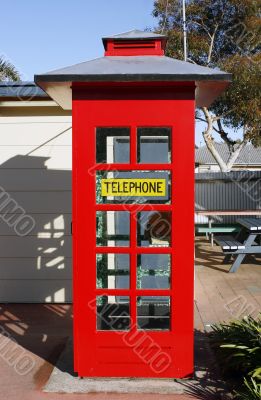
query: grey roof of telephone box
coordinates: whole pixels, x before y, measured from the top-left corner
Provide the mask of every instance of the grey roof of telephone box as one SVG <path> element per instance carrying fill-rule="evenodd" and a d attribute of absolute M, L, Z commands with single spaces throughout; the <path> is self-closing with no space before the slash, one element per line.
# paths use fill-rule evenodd
<path fill-rule="evenodd" d="M 156 33 L 149 31 L 142 31 L 137 29 L 133 29 L 133 30 L 109 36 L 103 37 L 103 39 L 138 39 L 157 38 L 166 38 L 166 35 Z"/>
<path fill-rule="evenodd" d="M 41 74 L 35 75 L 35 82 L 53 98 L 59 104 L 66 109 L 71 109 L 71 86 L 73 82 L 157 82 L 165 81 L 170 82 L 195 82 L 196 86 L 196 101 L 198 106 L 208 106 L 227 86 L 232 78 L 231 74 L 219 70 L 206 67 L 164 56 L 156 56 L 107 56 L 99 58 L 56 70 Z M 156 38 L 157 37 L 165 38 L 165 36 L 134 30 L 125 33 L 105 38 L 102 39 L 104 43 L 110 38 L 119 40 L 128 39 L 146 39 L 150 37 Z"/>
<path fill-rule="evenodd" d="M 107 40 L 111 39 L 124 40 L 131 40 L 136 39 L 134 40 L 153 39 L 157 39 L 155 38 L 163 39 L 167 39 L 167 36 L 162 34 L 155 33 L 148 31 L 144 31 L 146 32 L 139 30 L 135 29 L 130 31 L 113 35 L 104 37 L 102 39 L 104 44 Z"/>

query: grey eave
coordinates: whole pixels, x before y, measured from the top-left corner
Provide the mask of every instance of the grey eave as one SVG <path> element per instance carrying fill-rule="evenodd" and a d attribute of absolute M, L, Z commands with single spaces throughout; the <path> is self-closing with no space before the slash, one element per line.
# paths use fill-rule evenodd
<path fill-rule="evenodd" d="M 112 79 L 115 81 L 128 81 L 131 79 L 138 80 L 150 80 L 159 81 L 163 80 L 180 81 L 185 79 L 193 82 L 198 79 L 209 80 L 231 80 L 231 75 L 221 71 L 174 59 L 169 57 L 159 56 L 107 56 L 88 61 L 68 67 L 56 70 L 43 74 L 35 76 L 35 81 L 48 81 L 52 80 L 53 82 L 78 81 L 86 82 L 91 81 L 108 81 Z"/>
<path fill-rule="evenodd" d="M 161 81 L 168 81 L 172 82 L 187 81 L 195 82 L 197 87 L 198 92 L 196 96 L 199 106 L 204 105 L 208 105 L 221 93 L 232 78 L 231 74 L 186 62 L 163 56 L 109 56 L 103 57 L 39 75 L 35 75 L 35 82 L 62 106 L 67 108 L 71 106 L 66 98 L 69 94 L 68 90 L 73 82 L 122 82 Z M 208 100 L 203 100 L 207 91 L 212 92 L 208 94 Z"/>

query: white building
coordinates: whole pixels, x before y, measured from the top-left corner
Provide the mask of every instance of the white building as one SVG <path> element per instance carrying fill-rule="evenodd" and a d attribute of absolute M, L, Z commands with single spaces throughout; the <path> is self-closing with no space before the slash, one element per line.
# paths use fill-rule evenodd
<path fill-rule="evenodd" d="M 70 302 L 72 298 L 71 281 L 72 270 L 71 265 L 71 134 L 71 115 L 59 107 L 41 90 L 32 83 L 0 83 L 0 187 L 0 302 Z M 14 222 L 23 208 L 24 213 L 34 218 L 35 225 L 28 235 L 22 236 L 16 234 Z"/>
<path fill-rule="evenodd" d="M 71 111 L 65 111 L 53 101 L 39 88 L 33 83 L 9 83 L 0 83 L 0 237 L 0 302 L 30 302 L 72 302 L 71 209 L 71 178 L 72 160 L 71 153 Z M 240 155 L 233 169 L 261 170 L 261 149 L 255 149 L 249 144 Z M 220 171 L 218 166 L 206 147 L 196 148 L 196 163 L 199 172 Z M 15 222 L 24 214 L 31 217 L 35 225 L 28 235 L 18 236 Z M 224 159 L 228 156 L 224 145 L 216 144 Z"/>

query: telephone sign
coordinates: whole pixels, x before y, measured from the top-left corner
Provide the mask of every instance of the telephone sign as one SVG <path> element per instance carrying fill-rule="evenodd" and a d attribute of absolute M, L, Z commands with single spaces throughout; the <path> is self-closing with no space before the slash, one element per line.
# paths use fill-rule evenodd
<path fill-rule="evenodd" d="M 116 179 L 110 178 L 112 179 L 102 179 L 101 183 L 102 185 L 102 196 L 122 196 L 147 197 L 151 197 L 166 196 L 166 179 Z"/>

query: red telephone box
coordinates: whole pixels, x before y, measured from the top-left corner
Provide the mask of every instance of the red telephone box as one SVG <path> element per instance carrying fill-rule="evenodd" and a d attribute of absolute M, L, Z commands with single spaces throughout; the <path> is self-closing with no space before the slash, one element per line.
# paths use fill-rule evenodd
<path fill-rule="evenodd" d="M 75 369 L 80 376 L 99 377 L 187 377 L 193 373 L 193 296 L 194 262 L 194 122 L 195 106 L 208 106 L 224 89 L 230 80 L 229 74 L 163 56 L 167 37 L 149 32 L 132 31 L 103 39 L 105 50 L 105 57 L 34 77 L 36 81 L 60 106 L 73 111 L 73 268 L 74 290 L 74 349 Z"/>

